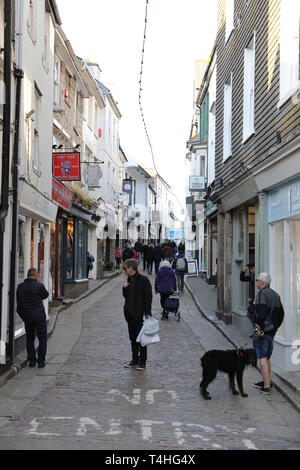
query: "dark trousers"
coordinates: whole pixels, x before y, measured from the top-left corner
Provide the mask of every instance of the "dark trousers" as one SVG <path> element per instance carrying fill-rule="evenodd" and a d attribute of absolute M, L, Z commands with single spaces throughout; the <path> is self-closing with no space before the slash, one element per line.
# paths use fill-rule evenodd
<path fill-rule="evenodd" d="M 45 361 L 47 349 L 47 325 L 46 320 L 42 320 L 37 322 L 25 323 L 26 339 L 26 343 L 28 359 L 29 362 L 36 362 L 36 361 L 40 364 L 44 363 Z M 38 350 L 38 358 L 36 359 L 35 345 L 34 344 L 37 335 L 39 343 Z"/>
<path fill-rule="evenodd" d="M 148 274 L 152 274 L 153 266 L 153 261 L 147 261 L 147 268 Z"/>
<path fill-rule="evenodd" d="M 160 300 L 162 309 L 164 310 L 165 303 L 166 299 L 170 297 L 171 293 L 160 293 Z"/>
<path fill-rule="evenodd" d="M 177 282 L 177 286 L 178 290 L 183 291 L 184 289 L 184 277 L 185 273 L 181 274 L 176 274 Z"/>
<path fill-rule="evenodd" d="M 136 338 L 137 338 L 143 325 L 143 320 L 139 321 L 135 320 L 129 320 L 128 322 L 128 326 L 129 336 L 131 343 L 132 355 L 132 359 L 136 362 L 141 361 L 142 363 L 146 363 L 147 359 L 147 347 L 143 347 L 141 344 L 136 342 Z"/>
<path fill-rule="evenodd" d="M 160 264 L 160 260 L 158 261 L 159 260 L 155 260 L 155 272 L 157 275 L 159 268 Z"/>

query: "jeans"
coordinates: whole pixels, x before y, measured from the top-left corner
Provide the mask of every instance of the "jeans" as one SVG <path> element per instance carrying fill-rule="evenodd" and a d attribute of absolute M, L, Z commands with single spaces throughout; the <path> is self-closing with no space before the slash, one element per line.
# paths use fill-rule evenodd
<path fill-rule="evenodd" d="M 39 364 L 43 364 L 45 361 L 47 349 L 47 325 L 46 319 L 38 322 L 25 323 L 26 339 L 26 343 L 28 359 L 29 362 L 34 362 L 34 364 L 37 360 Z M 36 355 L 34 342 L 37 335 L 39 343 L 38 350 L 38 357 L 36 360 Z"/>
<path fill-rule="evenodd" d="M 273 351 L 273 346 L 274 336 L 264 335 L 263 336 L 256 338 L 254 338 L 253 342 L 253 346 L 255 350 L 257 355 L 257 359 L 261 359 L 265 358 L 270 359 Z"/>

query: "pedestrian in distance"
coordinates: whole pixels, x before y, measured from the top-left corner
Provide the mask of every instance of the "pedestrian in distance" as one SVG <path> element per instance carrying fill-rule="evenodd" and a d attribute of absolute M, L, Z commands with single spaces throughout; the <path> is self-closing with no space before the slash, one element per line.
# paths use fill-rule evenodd
<path fill-rule="evenodd" d="M 143 325 L 143 320 L 144 316 L 147 318 L 152 315 L 151 311 L 152 305 L 152 287 L 149 279 L 138 272 L 138 265 L 136 260 L 127 260 L 125 264 L 126 273 L 128 277 L 123 287 L 123 295 L 125 299 L 124 311 L 124 315 L 128 325 L 129 337 L 131 343 L 132 359 L 130 363 L 125 366 L 126 368 L 136 367 L 137 370 L 145 370 L 147 359 L 147 347 L 142 345 L 136 341 L 137 338 Z"/>
<path fill-rule="evenodd" d="M 176 271 L 175 272 L 177 279 L 177 283 L 179 291 L 183 292 L 184 288 L 184 277 L 188 272 L 188 264 L 183 251 L 183 248 L 181 248 L 178 254 L 175 258 L 172 264 L 172 269 Z"/>
<path fill-rule="evenodd" d="M 271 357 L 273 350 L 274 337 L 284 318 L 284 311 L 279 294 L 270 288 L 271 282 L 271 277 L 269 273 L 261 272 L 256 280 L 258 291 L 256 298 L 255 305 L 250 303 L 248 311 L 255 329 L 253 336 L 253 346 L 256 352 L 260 365 L 263 381 L 252 385 L 264 394 L 269 395 L 272 387 L 271 382 Z"/>
<path fill-rule="evenodd" d="M 167 260 L 171 262 L 172 256 L 172 250 L 171 246 L 167 243 L 168 244 L 165 244 L 162 250 L 162 256 L 163 260 Z"/>
<path fill-rule="evenodd" d="M 160 244 L 158 244 L 154 247 L 153 258 L 154 256 L 155 273 L 157 274 L 159 269 L 160 263 L 162 259 L 162 250 Z"/>
<path fill-rule="evenodd" d="M 246 264 L 240 274 L 240 281 L 243 282 L 248 282 L 249 284 L 249 297 L 253 302 L 255 299 L 255 265 L 252 263 L 248 264 Z M 247 269 L 248 271 L 248 275 L 246 275 Z"/>
<path fill-rule="evenodd" d="M 127 242 L 126 245 L 125 250 L 124 248 L 122 257 L 123 261 L 123 265 L 125 265 L 126 260 L 131 259 L 134 257 L 134 253 L 135 253 L 133 248 L 132 247 L 131 242 Z"/>
<path fill-rule="evenodd" d="M 177 246 L 175 241 L 173 240 L 171 243 L 171 254 L 172 260 L 174 260 L 176 256 L 177 252 Z"/>
<path fill-rule="evenodd" d="M 182 239 L 179 244 L 178 247 L 178 252 L 180 251 L 184 253 L 185 253 L 185 244 L 183 239 Z"/>
<path fill-rule="evenodd" d="M 122 255 L 120 247 L 117 247 L 115 253 L 116 269 L 118 269 L 119 271 L 120 268 Z"/>
<path fill-rule="evenodd" d="M 151 241 L 148 246 L 146 254 L 147 264 L 147 271 L 150 276 L 152 274 L 154 259 L 154 246 Z"/>
<path fill-rule="evenodd" d="M 89 272 L 93 270 L 95 259 L 93 255 L 88 251 L 87 254 L 87 279 L 89 276 Z"/>
<path fill-rule="evenodd" d="M 35 367 L 36 363 L 38 363 L 38 367 L 41 368 L 45 367 L 46 354 L 47 350 L 47 326 L 46 315 L 43 300 L 47 299 L 49 295 L 48 291 L 43 284 L 39 282 L 39 277 L 37 269 L 33 268 L 29 268 L 26 280 L 17 286 L 17 313 L 25 324 L 27 356 L 30 367 Z M 37 358 L 34 343 L 37 335 L 39 343 L 38 350 L 38 356 Z"/>
<path fill-rule="evenodd" d="M 162 261 L 158 272 L 156 276 L 155 283 L 155 292 L 160 294 L 162 311 L 162 319 L 168 319 L 168 314 L 165 310 L 165 303 L 168 298 L 177 290 L 177 286 L 176 277 L 174 272 L 168 260 Z"/>
<path fill-rule="evenodd" d="M 146 269 L 147 263 L 147 256 L 148 244 L 144 241 L 141 249 L 141 253 L 143 260 L 143 271 L 147 270 Z"/>

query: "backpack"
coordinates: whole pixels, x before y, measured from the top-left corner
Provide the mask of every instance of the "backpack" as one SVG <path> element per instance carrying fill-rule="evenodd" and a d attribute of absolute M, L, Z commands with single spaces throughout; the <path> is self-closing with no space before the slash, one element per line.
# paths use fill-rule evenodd
<path fill-rule="evenodd" d="M 178 258 L 176 264 L 176 270 L 179 271 L 185 271 L 186 269 L 186 267 L 185 258 L 181 257 L 182 258 Z"/>

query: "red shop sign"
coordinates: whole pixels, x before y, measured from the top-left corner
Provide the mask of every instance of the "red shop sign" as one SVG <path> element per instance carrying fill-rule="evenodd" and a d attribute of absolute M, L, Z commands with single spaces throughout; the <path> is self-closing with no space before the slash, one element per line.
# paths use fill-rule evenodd
<path fill-rule="evenodd" d="M 53 153 L 53 176 L 60 181 L 81 181 L 80 162 L 80 152 L 66 152 L 64 153 Z"/>
<path fill-rule="evenodd" d="M 69 212 L 71 209 L 74 197 L 74 196 L 73 192 L 69 190 L 62 184 L 54 178 L 52 178 L 52 198 L 58 205 L 64 209 Z"/>

